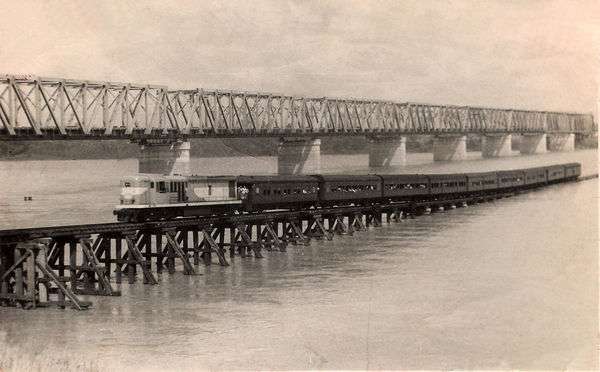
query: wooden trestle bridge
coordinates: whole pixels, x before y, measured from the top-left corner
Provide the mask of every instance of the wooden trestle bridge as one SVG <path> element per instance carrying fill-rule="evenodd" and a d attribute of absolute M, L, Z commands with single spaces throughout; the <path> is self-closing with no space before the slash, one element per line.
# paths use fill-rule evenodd
<path fill-rule="evenodd" d="M 199 137 L 282 136 L 307 137 L 392 134 L 399 135 L 453 133 L 459 134 L 472 133 L 483 134 L 506 133 L 567 133 L 590 134 L 598 131 L 592 114 L 413 103 L 401 103 L 381 100 L 317 97 L 302 97 L 279 94 L 198 89 L 186 90 L 172 90 L 165 86 L 50 78 L 27 75 L 0 75 L 0 141 L 48 139 L 74 140 L 79 139 L 175 139 Z"/>
<path fill-rule="evenodd" d="M 198 264 L 210 265 L 215 258 L 221 266 L 229 266 L 228 256 L 233 256 L 262 258 L 265 251 L 285 251 L 288 244 L 309 244 L 312 239 L 331 239 L 336 235 L 349 235 L 372 226 L 381 226 L 382 219 L 391 222 L 422 213 L 428 208 L 433 211 L 450 207 L 461 207 L 467 203 L 480 202 L 512 195 L 507 193 L 493 195 L 464 197 L 460 199 L 430 201 L 372 206 L 357 206 L 250 214 L 202 218 L 185 218 L 163 221 L 136 223 L 113 223 L 6 230 L 0 231 L 0 305 L 21 307 L 26 309 L 51 305 L 62 307 L 70 306 L 79 310 L 87 308 L 91 303 L 80 300 L 79 295 L 117 296 L 121 293 L 110 283 L 135 282 L 139 276 L 146 285 L 159 284 L 155 273 L 166 271 L 171 274 L 180 266 L 184 275 L 196 275 Z"/>
<path fill-rule="evenodd" d="M 503 198 L 526 191 L 522 190 L 498 190 L 489 194 L 465 195 L 451 199 L 412 201 L 362 206 L 349 206 L 291 211 L 280 211 L 208 217 L 180 218 L 170 220 L 135 223 L 127 222 L 0 230 L 0 306 L 18 306 L 25 309 L 54 305 L 64 308 L 68 306 L 81 310 L 88 308 L 92 303 L 80 300 L 79 295 L 119 296 L 120 292 L 114 288 L 112 283 L 121 284 L 125 278 L 130 284 L 141 278 L 144 284 L 155 285 L 159 283 L 155 274 L 166 271 L 171 275 L 180 267 L 185 275 L 196 275 L 199 264 L 211 265 L 215 258 L 221 266 L 229 266 L 229 260 L 235 256 L 262 258 L 265 251 L 285 251 L 288 244 L 310 244 L 311 239 L 332 240 L 335 235 L 351 235 L 356 231 L 381 226 L 382 221 L 397 222 L 404 218 L 413 218 L 428 210 L 432 212 Z M 596 178 L 598 174 L 580 177 L 574 181 Z"/>

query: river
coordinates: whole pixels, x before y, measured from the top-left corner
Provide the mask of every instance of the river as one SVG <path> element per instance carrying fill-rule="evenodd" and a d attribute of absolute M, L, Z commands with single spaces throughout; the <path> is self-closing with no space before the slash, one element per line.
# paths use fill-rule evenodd
<path fill-rule="evenodd" d="M 598 291 L 598 179 L 579 183 L 558 185 L 500 201 L 424 216 L 326 242 L 312 242 L 310 246 L 290 246 L 287 253 L 267 253 L 265 259 L 233 259 L 231 267 L 201 267 L 199 276 L 189 277 L 180 273 L 159 275 L 160 286 L 121 284 L 122 297 L 92 297 L 93 309 L 83 312 L 55 309 L 22 310 L 0 307 L 0 364 L 18 369 L 45 368 L 120 370 L 293 369 L 597 369 Z M 129 160 L 0 162 L 0 229 L 113 221 L 112 208 L 118 198 L 119 177 L 136 172 L 137 161 Z M 470 153 L 468 162 L 432 163 L 430 154 L 409 154 L 409 166 L 385 172 L 454 172 L 517 168 L 561 162 L 581 161 L 584 174 L 597 173 L 597 151 L 583 151 L 482 160 L 479 153 Z M 267 173 L 276 171 L 275 158 L 230 158 L 194 159 L 192 168 L 205 174 Z M 323 157 L 323 172 L 381 172 L 368 168 L 366 154 Z"/>

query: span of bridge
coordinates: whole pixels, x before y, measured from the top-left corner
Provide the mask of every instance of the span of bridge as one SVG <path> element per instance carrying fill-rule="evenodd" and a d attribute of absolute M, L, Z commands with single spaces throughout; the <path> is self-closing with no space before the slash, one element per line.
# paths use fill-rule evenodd
<path fill-rule="evenodd" d="M 597 131 L 592 114 L 478 107 L 394 102 L 389 101 L 318 97 L 303 97 L 275 94 L 197 89 L 193 90 L 172 90 L 165 86 L 50 78 L 27 75 L 0 75 L 0 141 L 46 139 L 126 139 L 263 136 L 339 136 L 376 134 L 501 133 L 590 133 Z"/>

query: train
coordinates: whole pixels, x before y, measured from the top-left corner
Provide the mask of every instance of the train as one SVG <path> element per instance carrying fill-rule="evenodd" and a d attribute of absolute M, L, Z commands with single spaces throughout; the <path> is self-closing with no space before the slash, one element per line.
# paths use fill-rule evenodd
<path fill-rule="evenodd" d="M 577 163 L 569 163 L 523 169 L 471 173 L 449 174 L 393 174 L 337 175 L 196 176 L 141 174 L 124 178 L 121 182 L 120 204 L 115 207 L 114 212 L 118 221 L 137 222 L 169 219 L 183 217 L 217 216 L 231 214 L 255 213 L 271 210 L 295 210 L 354 205 L 370 205 L 483 195 L 491 193 L 538 187 L 543 185 L 577 179 L 581 173 L 581 165 Z"/>

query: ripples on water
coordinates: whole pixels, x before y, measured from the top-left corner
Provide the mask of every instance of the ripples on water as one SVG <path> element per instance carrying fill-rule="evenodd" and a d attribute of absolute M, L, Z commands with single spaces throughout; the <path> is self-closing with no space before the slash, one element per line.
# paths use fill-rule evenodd
<path fill-rule="evenodd" d="M 0 342 L 28 353 L 43 362 L 62 358 L 94 362 L 101 369 L 184 370 L 212 369 L 559 369 L 574 368 L 597 369 L 597 244 L 598 238 L 597 179 L 576 184 L 560 185 L 503 200 L 424 216 L 326 242 L 312 242 L 310 246 L 290 246 L 287 253 L 269 252 L 264 259 L 234 259 L 231 267 L 212 266 L 198 270 L 204 275 L 188 277 L 178 271 L 175 275 L 161 274 L 159 286 L 122 285 L 123 296 L 114 298 L 93 297 L 94 309 L 85 312 L 51 309 L 28 311 L 0 308 Z M 3 226 L 108 221 L 120 176 L 135 171 L 135 161 L 100 161 L 96 162 L 50 162 L 0 163 L 5 174 L 1 204 L 13 215 L 2 214 Z M 532 166 L 541 162 L 582 161 L 585 173 L 595 173 L 595 150 L 565 154 L 445 164 L 447 172 Z M 18 210 L 24 192 L 33 193 L 34 202 Z M 441 172 L 441 164 L 415 166 L 411 169 Z M 84 178 L 79 167 L 86 163 L 94 172 Z M 13 187 L 22 177 L 30 181 L 17 190 Z M 78 174 L 84 181 L 69 181 Z M 272 159 L 259 163 L 268 168 Z M 357 158 L 350 157 L 348 163 L 357 164 Z M 22 215 L 36 209 L 34 216 Z"/>

